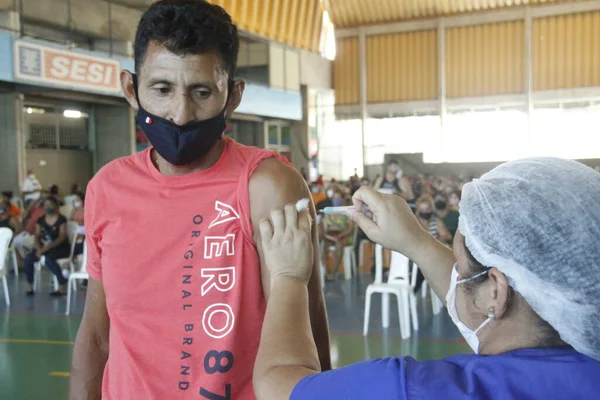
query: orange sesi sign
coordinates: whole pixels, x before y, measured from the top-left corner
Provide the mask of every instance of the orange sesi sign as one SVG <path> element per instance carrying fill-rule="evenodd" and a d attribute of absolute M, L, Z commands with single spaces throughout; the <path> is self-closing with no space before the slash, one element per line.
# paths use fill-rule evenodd
<path fill-rule="evenodd" d="M 76 89 L 106 92 L 117 94 L 121 91 L 118 76 L 120 70 L 120 62 L 109 58 L 102 58 L 38 45 L 22 41 L 16 41 L 15 48 L 15 77 L 20 80 L 47 83 L 71 89 Z"/>

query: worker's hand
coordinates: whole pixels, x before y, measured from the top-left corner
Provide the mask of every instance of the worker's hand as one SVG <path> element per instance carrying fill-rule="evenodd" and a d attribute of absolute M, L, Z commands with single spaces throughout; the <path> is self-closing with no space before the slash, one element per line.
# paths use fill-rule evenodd
<path fill-rule="evenodd" d="M 353 195 L 354 208 L 347 212 L 349 217 L 353 219 L 370 239 L 386 248 L 396 251 L 413 259 L 413 255 L 417 253 L 422 243 L 430 238 L 428 234 L 419 223 L 405 200 L 398 196 L 382 194 L 368 187 L 362 187 Z"/>
<path fill-rule="evenodd" d="M 39 250 L 36 250 L 36 256 L 38 260 L 40 259 L 43 254 L 42 250 L 41 249 L 37 249 Z"/>
<path fill-rule="evenodd" d="M 270 272 L 271 282 L 280 277 L 286 277 L 296 279 L 308 283 L 312 272 L 313 256 L 313 249 L 311 235 L 311 219 L 307 210 L 298 213 L 294 204 L 288 204 L 283 211 L 279 209 L 271 211 L 271 218 L 265 218 L 260 223 L 260 228 L 264 258 Z"/>

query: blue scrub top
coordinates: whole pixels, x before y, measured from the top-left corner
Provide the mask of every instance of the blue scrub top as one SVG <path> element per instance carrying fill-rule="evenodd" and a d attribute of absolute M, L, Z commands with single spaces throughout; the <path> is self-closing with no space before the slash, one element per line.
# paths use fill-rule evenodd
<path fill-rule="evenodd" d="M 575 351 L 569 347 L 555 348 L 539 348 L 523 349 L 493 356 L 469 355 L 459 355 L 440 360 L 418 362 L 411 357 L 379 359 L 363 362 L 339 369 L 306 377 L 294 388 L 290 400 L 375 399 L 380 400 L 431 399 L 600 399 L 600 362 Z"/>

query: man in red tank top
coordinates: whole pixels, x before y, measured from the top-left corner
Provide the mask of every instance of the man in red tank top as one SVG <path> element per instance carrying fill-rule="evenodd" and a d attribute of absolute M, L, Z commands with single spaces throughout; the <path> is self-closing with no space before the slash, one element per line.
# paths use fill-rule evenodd
<path fill-rule="evenodd" d="M 85 311 L 74 348 L 70 399 L 136 400 L 203 399 L 253 399 L 252 374 L 270 288 L 269 275 L 262 256 L 259 224 L 272 210 L 311 196 L 301 175 L 275 153 L 241 145 L 223 135 L 226 121 L 241 102 L 245 82 L 234 79 L 239 45 L 237 30 L 225 10 L 202 0 L 162 0 L 151 6 L 141 19 L 135 39 L 136 74 L 123 70 L 120 78 L 126 98 L 137 113 L 137 121 L 153 147 L 135 155 L 113 161 L 99 171 L 88 187 L 85 212 L 89 283 Z M 313 231 L 315 253 L 309 300 L 314 340 L 319 350 L 321 369 L 330 369 L 327 321 L 320 281 L 317 233 Z"/>

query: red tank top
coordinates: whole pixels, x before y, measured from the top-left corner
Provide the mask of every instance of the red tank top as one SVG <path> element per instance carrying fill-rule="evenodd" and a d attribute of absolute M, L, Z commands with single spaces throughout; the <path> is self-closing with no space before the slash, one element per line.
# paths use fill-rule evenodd
<path fill-rule="evenodd" d="M 252 374 L 266 306 L 262 290 L 259 259 L 253 239 L 248 186 L 250 176 L 261 161 L 277 155 L 271 152 L 241 145 L 227 137 L 224 151 L 218 162 L 207 170 L 183 176 L 164 176 L 152 166 L 149 150 L 112 162 L 100 171 L 89 185 L 85 211 L 86 231 L 88 243 L 88 270 L 91 277 L 103 282 L 110 321 L 110 340 L 109 357 L 103 379 L 103 400 L 234 399 L 253 399 Z"/>

